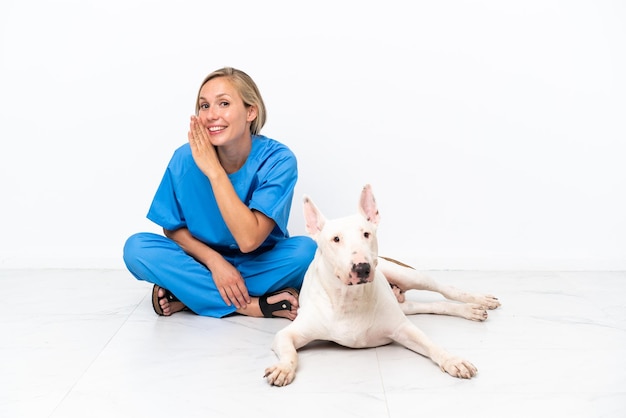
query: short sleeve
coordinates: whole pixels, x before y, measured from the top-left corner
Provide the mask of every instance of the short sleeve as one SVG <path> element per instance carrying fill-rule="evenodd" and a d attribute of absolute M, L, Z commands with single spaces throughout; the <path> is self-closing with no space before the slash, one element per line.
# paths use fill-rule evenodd
<path fill-rule="evenodd" d="M 175 188 L 173 182 L 173 177 L 169 166 L 168 166 L 155 195 L 147 215 L 147 218 L 164 228 L 170 230 L 176 230 L 186 225 L 184 217 L 176 196 Z"/>
<path fill-rule="evenodd" d="M 295 156 L 286 148 L 281 148 L 259 168 L 259 184 L 257 189 L 253 193 L 249 205 L 251 209 L 258 210 L 274 220 L 277 226 L 286 237 L 288 235 L 287 228 L 297 176 L 297 162 Z"/>

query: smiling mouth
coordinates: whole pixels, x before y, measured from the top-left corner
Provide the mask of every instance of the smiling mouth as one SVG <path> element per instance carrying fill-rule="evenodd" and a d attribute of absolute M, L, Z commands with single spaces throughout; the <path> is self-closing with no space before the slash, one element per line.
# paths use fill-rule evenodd
<path fill-rule="evenodd" d="M 213 133 L 221 131 L 225 129 L 224 127 L 209 127 L 208 130 L 211 133 Z"/>

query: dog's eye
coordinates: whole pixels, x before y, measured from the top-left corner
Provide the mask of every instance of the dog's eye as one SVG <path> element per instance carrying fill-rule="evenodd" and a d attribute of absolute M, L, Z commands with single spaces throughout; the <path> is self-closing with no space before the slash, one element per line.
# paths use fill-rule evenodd
<path fill-rule="evenodd" d="M 363 238 L 367 238 L 366 239 L 370 237 L 370 233 L 368 232 L 364 232 L 363 236 L 365 237 Z"/>
<path fill-rule="evenodd" d="M 337 243 L 340 242 L 340 237 L 338 236 L 334 236 L 333 238 L 333 242 Z"/>

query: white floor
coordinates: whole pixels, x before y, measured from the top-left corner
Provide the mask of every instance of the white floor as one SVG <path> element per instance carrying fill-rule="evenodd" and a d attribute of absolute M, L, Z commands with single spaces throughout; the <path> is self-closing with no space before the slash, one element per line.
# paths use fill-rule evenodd
<path fill-rule="evenodd" d="M 270 346 L 274 333 L 288 322 L 283 319 L 258 319 L 242 317 L 215 319 L 180 313 L 168 318 L 155 316 L 151 306 L 149 284 L 136 281 L 124 270 L 0 270 L 0 292 L 3 307 L 0 319 L 0 417 L 271 417 L 321 416 L 382 418 L 419 417 L 626 417 L 626 272 L 430 272 L 437 280 L 468 290 L 493 293 L 504 303 L 483 324 L 452 317 L 423 315 L 411 319 L 442 346 L 471 360 L 480 370 L 473 380 L 459 380 L 444 374 L 429 360 L 397 345 L 358 350 L 343 348 L 327 342 L 317 342 L 301 350 L 299 372 L 294 383 L 284 388 L 270 387 L 262 377 L 265 367 L 276 361 Z M 408 297 L 418 299 L 439 299 L 437 295 L 412 291 Z"/>

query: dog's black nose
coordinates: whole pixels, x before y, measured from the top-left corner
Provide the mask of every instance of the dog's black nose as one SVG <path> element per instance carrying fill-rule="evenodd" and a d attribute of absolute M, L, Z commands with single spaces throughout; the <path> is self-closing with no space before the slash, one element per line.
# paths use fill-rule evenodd
<path fill-rule="evenodd" d="M 369 263 L 359 263 L 353 265 L 352 270 L 356 275 L 357 277 L 361 279 L 368 278 L 370 274 L 371 270 L 371 267 Z"/>

